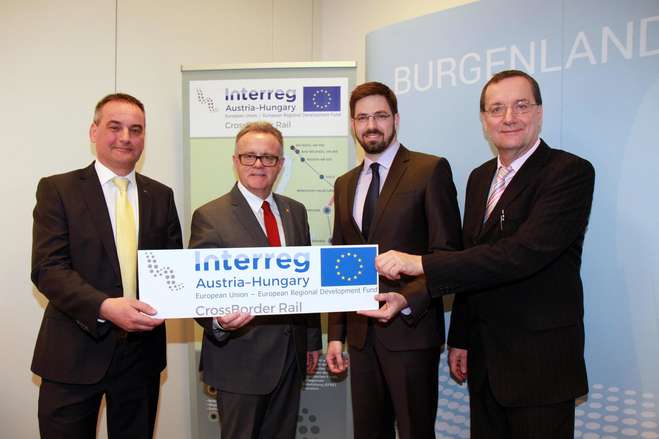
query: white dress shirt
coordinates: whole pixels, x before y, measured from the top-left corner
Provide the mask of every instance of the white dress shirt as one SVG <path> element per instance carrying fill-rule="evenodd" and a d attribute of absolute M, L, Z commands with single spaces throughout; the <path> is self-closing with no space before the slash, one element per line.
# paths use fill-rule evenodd
<path fill-rule="evenodd" d="M 237 184 L 238 189 L 245 198 L 249 206 L 253 212 L 262 229 L 267 237 L 267 232 L 265 226 L 264 214 L 262 206 L 264 200 L 250 192 L 239 180 Z M 265 200 L 269 203 L 274 216 L 276 220 L 279 233 L 281 246 L 285 246 L 286 242 L 281 217 L 279 213 L 278 207 L 271 192 Z M 224 329 L 219 323 L 216 318 L 212 318 L 212 327 L 215 332 L 215 337 L 222 341 L 225 331 Z"/>
<path fill-rule="evenodd" d="M 356 223 L 361 229 L 362 225 L 363 209 L 366 197 L 372 178 L 372 172 L 370 167 L 372 163 L 377 162 L 379 166 L 380 185 L 379 192 L 381 192 L 394 159 L 400 147 L 400 143 L 396 140 L 389 145 L 389 147 L 379 154 L 366 154 L 364 159 L 363 168 L 357 183 L 353 208 L 353 217 Z M 407 315 L 411 314 L 411 307 L 406 307 L 400 311 L 403 315 Z"/>
<path fill-rule="evenodd" d="M 97 160 L 94 165 L 103 193 L 106 204 L 109 214 L 114 237 L 116 245 L 116 202 L 119 195 L 119 190 L 112 180 L 116 177 L 122 177 L 117 175 L 111 170 Z M 139 246 L 139 206 L 136 181 L 134 168 L 127 176 L 122 176 L 130 181 L 127 187 L 127 196 L 132 207 L 136 230 L 136 239 Z M 98 318 L 99 322 L 104 323 L 106 320 Z"/>
<path fill-rule="evenodd" d="M 112 180 L 116 177 L 120 177 L 128 179 L 129 183 L 127 187 L 127 195 L 132 207 L 133 211 L 136 229 L 136 240 L 139 236 L 139 206 L 135 172 L 133 169 L 127 176 L 118 176 L 111 170 L 97 160 L 94 164 L 103 192 L 106 204 L 108 209 L 114 237 L 116 243 L 116 201 L 119 194 L 119 190 Z"/>
<path fill-rule="evenodd" d="M 535 152 L 538 147 L 540 143 L 540 138 L 538 138 L 534 145 L 524 154 L 513 161 L 509 166 L 512 170 L 506 175 L 505 180 L 505 184 L 504 188 L 507 187 L 510 182 L 519 169 L 520 169 L 528 158 Z M 504 166 L 501 162 L 500 155 L 497 158 L 497 169 L 495 172 L 492 182 L 490 186 L 490 192 L 491 192 L 496 180 L 496 176 L 498 169 Z M 489 200 L 489 193 L 488 198 Z"/>
<path fill-rule="evenodd" d="M 262 207 L 263 201 L 268 201 L 274 216 L 276 220 L 280 238 L 281 246 L 285 246 L 286 244 L 285 236 L 282 222 L 278 207 L 271 192 L 265 200 L 264 200 L 250 192 L 239 180 L 237 186 L 240 191 L 245 198 L 264 232 L 267 237 L 267 233 L 265 225 L 264 214 Z"/>

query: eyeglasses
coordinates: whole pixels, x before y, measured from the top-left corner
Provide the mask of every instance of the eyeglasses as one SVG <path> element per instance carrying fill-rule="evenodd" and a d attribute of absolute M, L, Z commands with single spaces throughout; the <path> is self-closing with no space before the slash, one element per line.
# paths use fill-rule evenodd
<path fill-rule="evenodd" d="M 392 115 L 388 113 L 382 112 L 378 112 L 373 114 L 359 114 L 353 118 L 356 123 L 362 125 L 366 125 L 371 117 L 377 123 L 386 122 Z"/>
<path fill-rule="evenodd" d="M 514 103 L 510 107 L 513 115 L 519 115 L 528 113 L 534 107 L 538 106 L 540 104 L 531 103 L 525 100 L 521 100 Z M 491 117 L 497 118 L 502 117 L 505 115 L 509 106 L 502 104 L 497 104 L 490 107 L 484 111 Z"/>
<path fill-rule="evenodd" d="M 261 155 L 251 154 L 238 154 L 239 161 L 242 165 L 247 166 L 251 166 L 255 165 L 256 161 L 260 160 L 262 165 L 265 167 L 272 167 L 276 165 L 281 157 L 270 155 Z"/>

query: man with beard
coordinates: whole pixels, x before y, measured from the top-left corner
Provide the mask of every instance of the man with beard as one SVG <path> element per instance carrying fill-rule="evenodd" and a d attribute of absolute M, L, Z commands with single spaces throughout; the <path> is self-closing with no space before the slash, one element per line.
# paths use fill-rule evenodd
<path fill-rule="evenodd" d="M 378 244 L 381 252 L 392 250 L 428 254 L 438 250 L 458 250 L 461 246 L 460 216 L 450 166 L 445 159 L 408 150 L 398 142 L 396 135 L 399 124 L 396 95 L 385 84 L 370 81 L 355 88 L 350 99 L 353 135 L 365 151 L 363 164 L 335 180 L 335 214 L 332 244 L 337 245 Z M 396 437 L 395 424 L 401 439 L 433 438 L 438 394 L 438 362 L 444 338 L 443 305 L 440 297 L 432 300 L 423 277 L 390 281 L 383 278 L 380 282 L 380 293 L 374 300 L 385 301 L 401 297 L 407 304 L 404 310 L 390 318 L 371 319 L 368 312 L 330 314 L 327 359 L 330 372 L 339 374 L 346 371 L 350 362 L 354 433 L 356 439 L 371 437 L 391 439 Z M 343 342 L 347 337 L 349 360 L 342 356 Z"/>

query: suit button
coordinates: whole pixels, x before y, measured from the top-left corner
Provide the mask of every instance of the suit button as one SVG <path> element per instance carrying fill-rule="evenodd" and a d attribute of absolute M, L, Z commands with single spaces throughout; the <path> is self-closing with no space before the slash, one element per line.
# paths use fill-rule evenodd
<path fill-rule="evenodd" d="M 289 329 L 285 329 L 284 334 L 284 335 L 289 336 L 291 332 L 291 330 Z"/>

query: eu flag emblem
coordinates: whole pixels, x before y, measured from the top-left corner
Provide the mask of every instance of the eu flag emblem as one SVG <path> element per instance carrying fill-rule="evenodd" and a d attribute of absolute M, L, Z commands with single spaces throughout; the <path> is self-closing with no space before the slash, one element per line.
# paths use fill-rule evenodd
<path fill-rule="evenodd" d="M 377 247 L 360 247 L 338 246 L 336 247 L 321 248 L 321 286 L 325 287 L 336 286 L 367 285 L 372 285 L 377 284 L 378 277 L 375 268 L 375 258 L 377 255 Z"/>
<path fill-rule="evenodd" d="M 340 86 L 325 86 L 323 87 L 303 87 L 303 111 L 308 112 L 319 112 L 340 111 Z"/>

